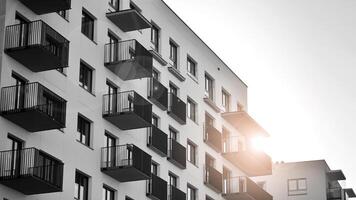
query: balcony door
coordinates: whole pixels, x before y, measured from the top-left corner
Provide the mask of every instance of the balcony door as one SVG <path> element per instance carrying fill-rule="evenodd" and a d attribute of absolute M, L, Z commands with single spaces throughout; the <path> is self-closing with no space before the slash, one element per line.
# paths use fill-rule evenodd
<path fill-rule="evenodd" d="M 21 163 L 21 159 L 23 146 L 23 141 L 13 136 L 9 135 L 8 138 L 10 149 L 9 153 L 6 159 L 7 161 L 5 162 L 7 166 L 3 168 L 6 169 L 0 173 L 5 173 L 6 176 L 19 176 L 20 174 L 21 166 L 20 168 Z"/>
<path fill-rule="evenodd" d="M 224 189 L 223 193 L 230 193 L 231 189 L 230 184 L 231 186 L 230 182 L 231 178 L 231 170 L 227 169 L 229 168 L 223 167 L 223 189 Z"/>
<path fill-rule="evenodd" d="M 117 113 L 118 111 L 118 101 L 117 97 L 118 97 L 119 88 L 112 83 L 108 81 L 106 82 L 107 86 L 107 90 L 108 100 L 107 104 L 108 108 L 108 113 Z"/>
<path fill-rule="evenodd" d="M 20 76 L 14 73 L 13 72 L 12 77 L 15 83 L 16 87 L 15 86 L 13 93 L 14 91 L 14 110 L 19 109 L 23 109 L 25 106 L 25 86 L 27 82 L 27 80 L 26 80 Z"/>
<path fill-rule="evenodd" d="M 119 41 L 120 39 L 112 33 L 110 32 L 108 32 L 109 47 L 108 50 L 109 51 L 107 55 L 109 55 L 109 62 L 115 62 L 119 61 Z"/>
<path fill-rule="evenodd" d="M 57 183 L 59 180 L 58 174 L 55 172 L 58 172 L 59 168 L 58 162 L 46 154 L 40 151 L 38 155 L 38 157 L 35 166 L 28 166 L 28 170 L 32 170 L 32 174 L 43 180 L 47 181 L 51 183 Z"/>
<path fill-rule="evenodd" d="M 107 168 L 108 167 L 115 167 L 116 165 L 116 150 L 117 142 L 115 137 L 108 133 L 105 133 L 105 145 L 106 149 L 107 149 L 105 153 L 106 153 L 105 157 L 107 165 L 106 163 Z"/>
<path fill-rule="evenodd" d="M 29 31 L 29 25 L 30 21 L 21 15 L 22 14 L 16 13 L 15 20 L 15 24 L 19 24 L 19 26 L 17 26 L 18 31 L 17 29 L 16 31 L 18 35 L 18 45 L 15 45 L 15 47 L 22 47 L 27 46 L 30 41 L 28 41 Z"/>

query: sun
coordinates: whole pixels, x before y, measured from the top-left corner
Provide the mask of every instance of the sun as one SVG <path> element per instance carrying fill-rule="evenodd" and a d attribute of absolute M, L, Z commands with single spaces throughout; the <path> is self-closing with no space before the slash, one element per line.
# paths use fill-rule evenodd
<path fill-rule="evenodd" d="M 253 150 L 261 152 L 270 152 L 271 148 L 270 142 L 270 138 L 262 137 L 255 137 L 251 139 L 251 146 Z"/>

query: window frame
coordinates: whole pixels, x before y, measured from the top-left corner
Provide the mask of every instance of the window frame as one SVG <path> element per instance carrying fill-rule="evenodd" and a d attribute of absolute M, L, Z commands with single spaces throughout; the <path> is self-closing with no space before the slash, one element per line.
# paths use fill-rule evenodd
<path fill-rule="evenodd" d="M 215 95 L 214 96 L 215 91 L 214 84 L 215 86 L 215 82 L 214 78 L 207 73 L 205 73 L 204 81 L 205 95 L 208 98 L 212 101 L 214 101 Z"/>
<path fill-rule="evenodd" d="M 230 111 L 230 107 L 231 97 L 230 93 L 228 93 L 223 87 L 222 89 L 222 95 L 221 93 L 222 100 L 221 98 L 222 102 L 222 106 L 225 110 L 225 112 L 229 112 Z"/>
<path fill-rule="evenodd" d="M 115 200 L 116 198 L 116 190 L 111 187 L 108 186 L 104 184 L 102 190 L 103 188 L 103 194 L 106 195 L 102 197 L 103 199 L 104 200 Z M 111 197 L 110 199 L 106 198 L 108 197 L 107 195 L 108 193 L 112 193 Z"/>
<path fill-rule="evenodd" d="M 198 166 L 198 145 L 193 142 L 190 140 L 188 140 L 187 143 L 187 161 L 196 166 Z"/>
<path fill-rule="evenodd" d="M 90 177 L 87 175 L 77 170 L 75 172 L 75 195 L 78 195 L 73 197 L 75 198 L 73 199 L 80 200 L 88 200 L 89 192 L 89 181 Z M 80 196 L 81 192 L 80 190 L 80 186 L 84 186 L 83 197 Z M 78 184 L 78 188 L 77 186 Z M 78 181 L 80 182 L 77 182 Z"/>
<path fill-rule="evenodd" d="M 187 195 L 187 200 L 197 200 L 198 198 L 198 189 L 192 185 L 188 183 L 187 186 L 187 193 L 186 197 Z M 192 192 L 189 192 L 190 191 Z M 193 195 L 195 196 L 192 196 Z"/>
<path fill-rule="evenodd" d="M 178 70 L 179 62 L 179 46 L 174 40 L 170 39 L 169 42 L 169 58 L 171 62 L 172 60 L 172 66 Z"/>
<path fill-rule="evenodd" d="M 287 182 L 288 196 L 294 196 L 303 195 L 307 195 L 308 188 L 307 179 L 308 178 L 295 178 L 291 179 L 288 179 Z M 297 182 L 296 183 L 296 189 L 291 189 L 290 187 L 290 183 L 293 181 Z M 299 181 L 305 181 L 305 189 L 301 188 L 298 187 L 300 187 L 299 183 L 301 182 Z"/>
<path fill-rule="evenodd" d="M 187 99 L 187 117 L 194 122 L 197 123 L 197 118 L 198 106 L 196 102 L 189 97 Z"/>
<path fill-rule="evenodd" d="M 197 65 L 198 65 L 196 61 L 192 57 L 188 55 L 187 58 L 187 72 L 195 78 L 197 78 Z M 194 73 L 192 73 L 191 68 L 191 64 L 193 64 L 194 68 Z"/>
<path fill-rule="evenodd" d="M 81 29 L 81 33 L 87 37 L 89 39 L 94 42 L 95 42 L 95 34 L 96 20 L 97 20 L 89 11 L 84 8 L 82 8 L 82 14 Z"/>
<path fill-rule="evenodd" d="M 79 77 L 79 86 L 90 93 L 93 93 L 94 80 L 94 69 L 85 62 L 81 60 L 80 62 Z M 84 73 L 86 74 L 81 74 Z"/>
<path fill-rule="evenodd" d="M 79 112 L 77 119 L 77 135 L 76 140 L 80 143 L 86 146 L 91 147 L 91 139 L 92 125 L 92 121 L 87 118 L 81 114 Z M 87 123 L 89 125 L 88 128 L 88 132 L 86 133 L 80 132 L 85 130 L 80 130 L 80 128 L 82 128 L 86 125 L 82 123 Z M 85 137 L 85 139 L 83 139 L 83 134 Z M 79 135 L 79 140 L 78 137 L 78 133 Z M 86 141 L 83 141 L 84 140 Z"/>
<path fill-rule="evenodd" d="M 151 30 L 151 39 L 150 39 L 152 44 L 154 45 L 153 48 L 154 46 L 154 51 L 157 51 L 155 52 L 160 53 L 160 43 L 161 43 L 160 41 L 161 29 L 157 24 L 152 21 L 151 22 L 152 25 Z"/>

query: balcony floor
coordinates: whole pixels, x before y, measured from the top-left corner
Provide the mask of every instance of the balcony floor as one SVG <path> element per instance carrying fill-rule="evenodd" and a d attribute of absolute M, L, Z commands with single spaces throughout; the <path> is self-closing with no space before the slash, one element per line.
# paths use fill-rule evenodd
<path fill-rule="evenodd" d="M 44 113 L 36 109 L 31 109 L 33 110 L 25 109 L 27 110 L 23 110 L 16 112 L 3 112 L 2 111 L 1 116 L 14 123 L 30 132 L 46 131 L 47 130 L 60 129 L 65 127 L 64 125 L 52 119 L 51 117 Z"/>
<path fill-rule="evenodd" d="M 152 76 L 152 72 L 150 72 L 147 70 L 140 64 L 134 59 L 130 60 L 129 60 L 117 62 L 105 63 L 105 66 L 111 71 L 118 76 L 123 80 L 128 80 L 139 79 L 143 78 L 150 77 Z"/>
<path fill-rule="evenodd" d="M 133 9 L 127 9 L 129 10 L 124 10 L 116 12 L 108 13 L 106 15 L 110 20 L 122 30 L 125 32 L 144 29 L 152 27 L 148 20 L 143 17 L 139 12 Z"/>
<path fill-rule="evenodd" d="M 231 193 L 229 194 L 223 194 L 223 197 L 228 200 L 259 200 L 254 198 L 253 197 L 246 193 Z"/>
<path fill-rule="evenodd" d="M 26 195 L 42 194 L 46 193 L 59 192 L 63 190 L 45 181 L 34 176 L 23 176 L 25 177 L 21 177 L 13 179 L 7 179 L 3 177 L 0 178 L 0 183 L 6 186 L 22 193 Z"/>
<path fill-rule="evenodd" d="M 68 67 L 66 66 L 62 66 L 61 59 L 57 56 L 54 55 L 40 45 L 35 45 L 30 47 L 22 48 L 23 47 L 18 48 L 6 49 L 6 53 L 11 57 L 20 63 L 34 72 L 39 72 L 56 69 L 63 67 Z"/>
<path fill-rule="evenodd" d="M 152 126 L 150 125 L 152 124 L 148 122 L 143 119 L 139 116 L 137 115 L 133 112 L 123 112 L 125 113 L 115 114 L 104 114 L 103 117 L 110 122 L 122 130 L 129 130 L 143 128 Z"/>
<path fill-rule="evenodd" d="M 70 2 L 69 4 L 67 0 L 24 0 L 20 0 L 20 1 L 34 12 L 39 15 L 44 14 L 55 12 L 63 10 L 67 10 L 71 8 Z"/>
<path fill-rule="evenodd" d="M 122 167 L 102 168 L 101 171 L 106 174 L 117 180 L 121 182 L 131 182 L 135 181 L 146 180 L 150 178 L 149 176 L 148 176 L 144 173 L 134 167 L 130 166 L 126 166 L 128 167 Z"/>

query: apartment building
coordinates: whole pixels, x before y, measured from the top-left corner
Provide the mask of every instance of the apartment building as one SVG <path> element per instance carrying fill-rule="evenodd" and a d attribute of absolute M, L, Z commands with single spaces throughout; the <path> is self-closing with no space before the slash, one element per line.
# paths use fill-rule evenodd
<path fill-rule="evenodd" d="M 309 200 L 313 199 L 324 200 L 346 200 L 350 198 L 356 197 L 353 188 L 346 188 L 346 178 L 342 170 L 331 170 L 325 160 L 314 160 L 312 161 L 290 162 L 287 163 L 281 162 L 273 164 L 272 175 L 256 177 L 253 178 L 256 183 L 271 194 L 272 194 L 275 200 Z"/>
<path fill-rule="evenodd" d="M 0 198 L 6 200 L 52 200 L 67 199 L 88 200 L 155 199 L 164 200 L 227 199 L 272 200 L 271 196 L 248 177 L 272 174 L 271 158 L 267 154 L 251 149 L 250 140 L 257 136 L 268 136 L 267 132 L 247 113 L 247 86 L 162 0 L 1 0 L 0 9 L 3 13 L 0 20 L 1 45 L 0 62 L 0 84 L 1 88 L 0 105 Z"/>

